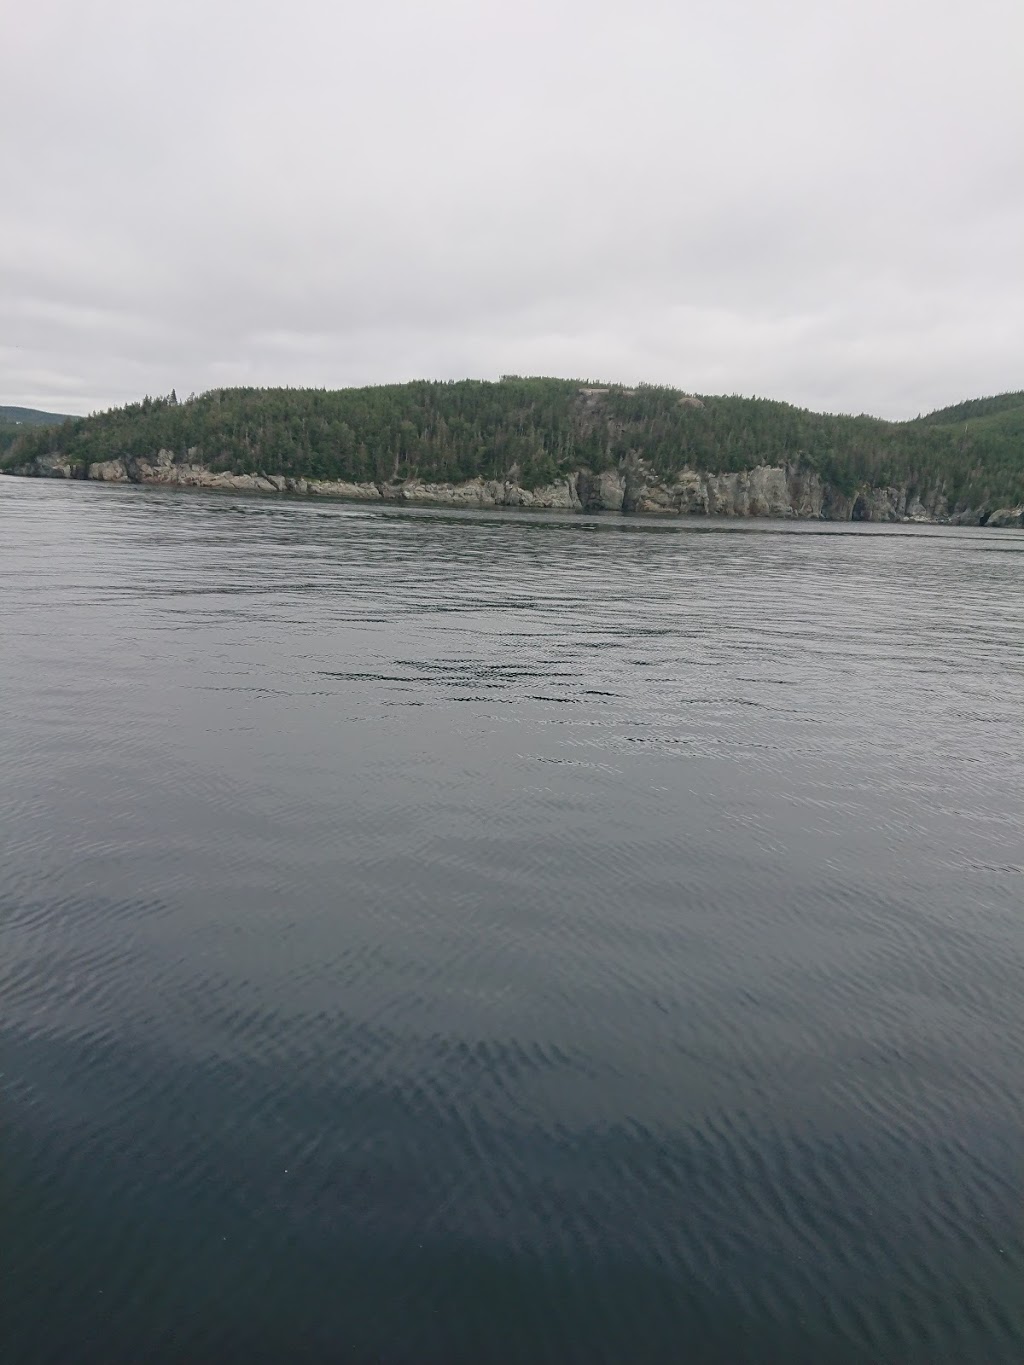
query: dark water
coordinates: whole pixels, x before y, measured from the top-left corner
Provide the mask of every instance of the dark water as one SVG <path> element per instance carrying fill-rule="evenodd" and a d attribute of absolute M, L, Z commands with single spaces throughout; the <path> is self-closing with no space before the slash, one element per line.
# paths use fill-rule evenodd
<path fill-rule="evenodd" d="M 661 523 L 393 511 L 0 480 L 0 872 L 6 1362 L 324 1361 L 440 1365 L 480 1362 L 1020 1362 L 1024 1357 L 1024 536 L 1010 532 Z"/>

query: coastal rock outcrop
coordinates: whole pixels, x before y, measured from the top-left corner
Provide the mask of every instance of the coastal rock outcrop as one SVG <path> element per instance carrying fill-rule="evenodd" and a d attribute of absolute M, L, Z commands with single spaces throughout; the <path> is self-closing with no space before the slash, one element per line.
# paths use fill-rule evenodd
<path fill-rule="evenodd" d="M 583 509 L 685 515 L 759 516 L 772 517 L 821 517 L 824 487 L 816 474 L 791 467 L 757 465 L 753 470 L 712 474 L 685 468 L 664 479 L 635 457 L 620 470 L 608 470 L 596 475 L 582 470 L 578 475 L 579 495 Z"/>
<path fill-rule="evenodd" d="M 917 522 L 926 523 L 949 520 L 947 500 L 941 488 L 934 488 L 923 492 L 903 486 L 884 486 L 874 488 L 862 489 L 849 500 L 849 513 L 847 517 L 834 516 L 830 519 L 874 522 Z"/>
<path fill-rule="evenodd" d="M 370 483 L 356 483 L 345 481 L 294 479 L 286 479 L 283 491 L 356 500 L 381 500 L 381 492 L 377 485 Z"/>
<path fill-rule="evenodd" d="M 577 476 L 577 493 L 582 509 L 587 511 L 604 510 L 622 511 L 626 493 L 626 478 L 624 473 L 616 470 L 607 470 L 596 474 L 589 471 L 580 471 Z"/>
<path fill-rule="evenodd" d="M 125 462 L 121 459 L 114 459 L 106 461 L 94 462 L 88 466 L 88 479 L 106 482 L 128 482 L 128 474 Z"/>
<path fill-rule="evenodd" d="M 596 471 L 581 469 L 541 487 L 522 487 L 517 465 L 502 479 L 475 478 L 456 483 L 411 479 L 382 482 L 335 480 L 212 469 L 195 458 L 199 451 L 189 450 L 183 459 L 165 448 L 149 456 L 119 456 L 78 467 L 58 454 L 46 454 L 13 472 L 49 478 L 87 478 L 95 482 L 148 484 L 238 492 L 280 493 L 360 501 L 469 508 L 523 508 L 684 516 L 795 518 L 837 521 L 951 523 L 962 525 L 1024 527 L 1024 507 L 950 508 L 943 488 L 919 489 L 902 486 L 864 487 L 848 494 L 824 482 L 816 471 L 800 465 L 758 465 L 747 470 L 708 472 L 686 467 L 664 476 L 633 451 L 616 467 Z"/>
<path fill-rule="evenodd" d="M 38 477 L 61 478 L 68 479 L 76 477 L 76 471 L 72 464 L 59 454 L 39 456 L 32 463 L 31 468 L 23 468 L 20 472 L 28 473 Z"/>
<path fill-rule="evenodd" d="M 512 507 L 547 509 L 581 510 L 582 506 L 577 486 L 579 476 L 575 473 L 562 480 L 532 489 L 523 488 L 512 478 L 501 481 L 476 478 L 459 483 L 424 482 L 416 479 L 376 486 L 381 497 L 388 501 L 428 505 L 481 508 Z"/>

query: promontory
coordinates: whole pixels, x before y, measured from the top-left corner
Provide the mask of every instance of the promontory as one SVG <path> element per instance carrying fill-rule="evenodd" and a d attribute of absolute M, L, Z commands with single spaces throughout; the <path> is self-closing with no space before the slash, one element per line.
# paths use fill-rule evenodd
<path fill-rule="evenodd" d="M 969 401 L 909 421 L 892 422 L 866 416 L 820 414 L 767 399 L 700 396 L 669 388 L 506 376 L 498 381 L 419 382 L 354 389 L 218 389 L 180 401 L 174 393 L 87 417 L 0 428 L 0 469 L 7 474 L 468 507 L 517 507 L 678 515 L 799 517 L 846 521 L 937 521 L 1024 527 L 1024 391 Z"/>

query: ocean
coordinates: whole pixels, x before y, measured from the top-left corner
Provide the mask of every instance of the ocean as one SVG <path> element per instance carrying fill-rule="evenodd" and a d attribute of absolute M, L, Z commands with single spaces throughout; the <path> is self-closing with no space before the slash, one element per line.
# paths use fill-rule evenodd
<path fill-rule="evenodd" d="M 3 1125 L 4 1362 L 327 1362 L 360 1365 L 596 1365 L 612 1363 L 1020 1365 L 1024 1351 L 1024 534 L 997 530 L 408 509 L 0 479 L 0 1073 Z"/>

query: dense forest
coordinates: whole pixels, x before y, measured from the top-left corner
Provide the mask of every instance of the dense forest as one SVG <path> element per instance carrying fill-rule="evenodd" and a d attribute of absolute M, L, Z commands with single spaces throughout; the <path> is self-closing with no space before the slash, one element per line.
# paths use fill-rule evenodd
<path fill-rule="evenodd" d="M 215 470 L 382 482 L 414 478 L 456 482 L 478 476 L 497 479 L 514 471 L 523 487 L 534 488 L 578 468 L 599 472 L 639 455 L 662 477 L 686 467 L 709 472 L 743 470 L 759 464 L 788 464 L 816 471 L 828 484 L 846 495 L 866 486 L 902 485 L 917 489 L 944 488 L 949 506 L 1024 503 L 1024 392 L 971 401 L 910 421 L 894 423 L 866 416 L 818 414 L 773 400 L 736 397 L 692 397 L 669 387 L 601 385 L 556 379 L 507 376 L 498 381 L 421 382 L 335 391 L 300 389 L 218 389 L 180 402 L 173 394 L 57 425 L 10 428 L 0 450 L 0 466 L 11 470 L 41 455 L 59 453 L 75 467 L 118 457 L 148 457 L 162 449 Z"/>

